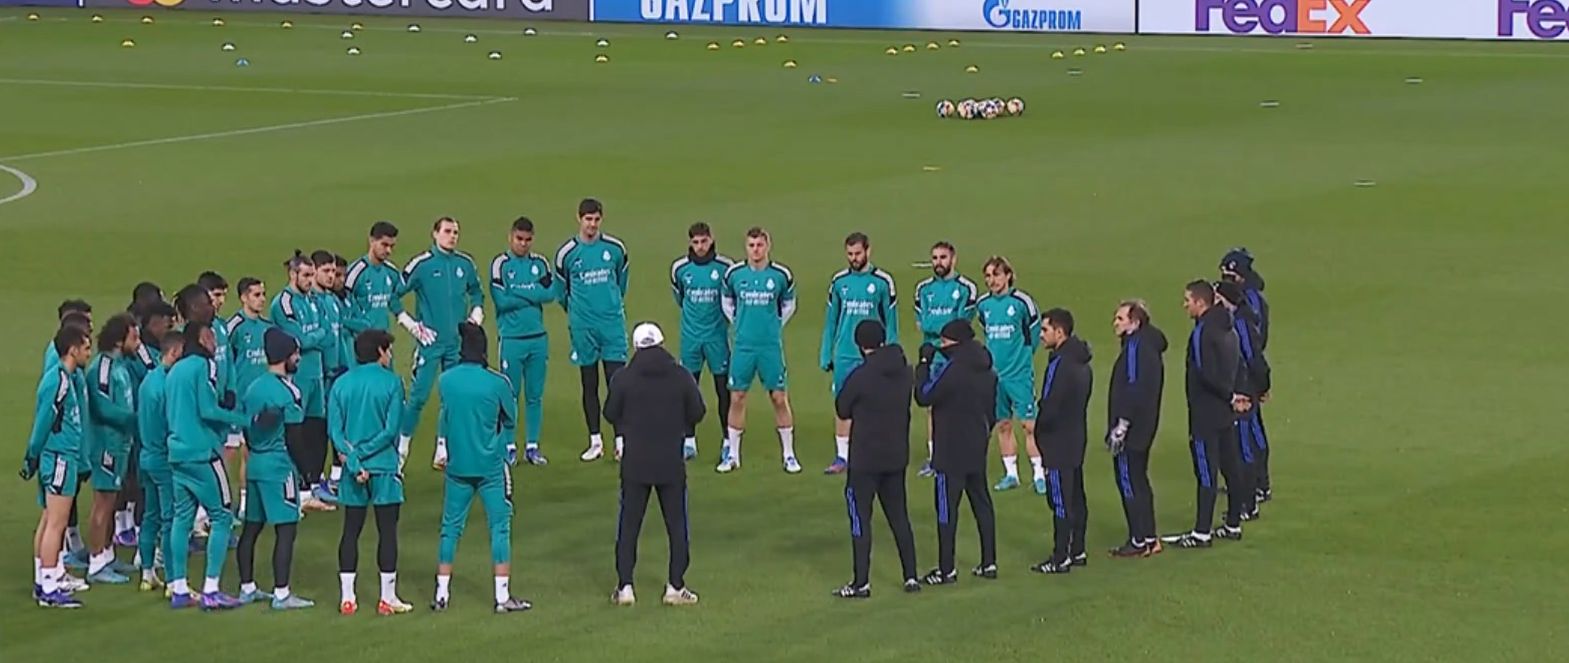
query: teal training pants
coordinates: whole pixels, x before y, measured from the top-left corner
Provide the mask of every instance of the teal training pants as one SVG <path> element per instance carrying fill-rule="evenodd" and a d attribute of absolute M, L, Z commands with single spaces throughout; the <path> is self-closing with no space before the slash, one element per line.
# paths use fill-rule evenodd
<path fill-rule="evenodd" d="M 138 545 L 142 570 L 153 569 L 157 547 L 161 545 L 165 552 L 165 576 L 168 577 L 169 552 L 173 549 L 172 528 L 173 504 L 172 500 L 173 481 L 172 472 L 142 472 L 140 478 L 142 486 L 144 511 Z"/>
<path fill-rule="evenodd" d="M 189 551 L 187 543 L 191 535 L 198 505 L 206 509 L 211 525 L 211 533 L 206 550 L 205 577 L 219 577 L 226 562 L 232 515 L 232 499 L 227 472 L 222 457 L 203 463 L 172 463 L 173 483 L 173 519 L 171 529 L 172 544 L 165 554 L 168 561 L 168 580 L 186 580 Z"/>
<path fill-rule="evenodd" d="M 499 345 L 501 371 L 511 383 L 513 399 L 522 395 L 524 399 L 525 439 L 527 446 L 536 448 L 540 439 L 543 392 L 547 375 L 548 337 L 542 334 L 531 338 L 501 338 Z"/>
<path fill-rule="evenodd" d="M 456 365 L 459 359 L 458 346 L 455 339 L 439 339 L 437 344 L 430 346 L 417 346 L 412 377 L 414 382 L 408 395 L 402 419 L 402 435 L 412 437 L 417 429 L 422 411 L 436 385 L 440 371 Z"/>
<path fill-rule="evenodd" d="M 486 477 L 456 477 L 449 474 L 445 478 L 443 513 L 440 531 L 438 558 L 439 564 L 453 564 L 458 542 L 462 535 L 468 518 L 470 508 L 476 493 L 483 505 L 490 535 L 493 564 L 510 563 L 510 546 L 513 487 L 509 469 L 504 468 Z"/>

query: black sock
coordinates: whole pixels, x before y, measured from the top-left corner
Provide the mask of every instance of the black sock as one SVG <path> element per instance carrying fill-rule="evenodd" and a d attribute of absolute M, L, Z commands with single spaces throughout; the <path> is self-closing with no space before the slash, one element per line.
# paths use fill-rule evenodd
<path fill-rule="evenodd" d="M 582 388 L 582 407 L 589 435 L 599 435 L 601 431 L 601 413 L 598 389 L 599 385 L 599 377 L 596 366 L 591 365 L 580 367 L 580 376 Z"/>
<path fill-rule="evenodd" d="M 297 530 L 297 523 L 279 524 L 275 528 L 276 539 L 273 554 L 274 578 L 274 587 L 288 587 L 290 582 L 293 552 Z"/>

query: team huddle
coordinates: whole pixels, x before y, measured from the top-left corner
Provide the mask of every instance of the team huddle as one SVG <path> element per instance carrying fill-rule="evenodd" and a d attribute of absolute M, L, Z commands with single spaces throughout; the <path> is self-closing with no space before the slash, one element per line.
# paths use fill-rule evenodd
<path fill-rule="evenodd" d="M 345 511 L 339 549 L 340 613 L 357 613 L 358 539 L 372 512 L 378 529 L 379 615 L 411 612 L 397 592 L 398 534 L 404 468 L 426 404 L 434 392 L 441 396 L 431 463 L 445 474 L 434 610 L 447 609 L 455 552 L 473 501 L 480 500 L 489 526 L 497 613 L 525 612 L 532 605 L 509 591 L 513 465 L 549 463 L 539 442 L 549 351 L 544 309 L 557 303 L 566 311 L 570 362 L 580 373 L 588 463 L 606 455 L 602 421 L 611 417 L 611 451 L 619 462 L 627 451 L 620 397 L 634 380 L 615 381 L 629 360 L 625 300 L 630 276 L 627 246 L 601 229 L 603 206 L 587 198 L 578 207 L 578 232 L 548 257 L 534 253 L 534 223 L 522 217 L 512 224 L 508 249 L 483 266 L 459 249 L 459 222 L 447 217 L 434 222 L 431 247 L 398 267 L 391 261 L 399 230 L 387 221 L 372 225 L 366 256 L 351 262 L 326 250 L 287 259 L 287 284 L 271 299 L 260 277 L 236 281 L 239 311 L 221 320 L 230 283 L 211 271 L 166 299 L 156 284 L 139 283 L 126 310 L 95 326 L 90 305 L 71 299 L 59 307 L 60 326 L 48 347 L 21 476 L 38 482 L 41 513 L 35 537 L 35 601 L 45 607 L 80 608 L 78 594 L 95 585 L 139 583 L 141 591 L 163 591 L 173 608 L 229 609 L 260 602 L 283 611 L 315 605 L 289 588 L 297 525 L 304 512 Z M 929 410 L 926 475 L 937 483 L 940 567 L 918 580 L 909 559 L 905 586 L 954 582 L 954 508 L 968 494 L 983 542 L 977 576 L 996 578 L 995 530 L 984 460 L 992 431 L 1000 437 L 1004 475 L 991 491 L 1020 488 L 1016 428 L 1022 429 L 1034 492 L 1047 497 L 1057 522 L 1056 549 L 1034 570 L 1055 574 L 1085 563 L 1083 473 L 1091 358 L 1067 310 L 1040 311 L 1031 297 L 1015 287 L 1013 266 L 1000 256 L 984 262 L 984 290 L 957 270 L 955 247 L 943 241 L 932 247 L 932 276 L 916 286 L 914 311 L 923 343 L 905 393 Z M 1266 440 L 1259 406 L 1268 400 L 1268 310 L 1250 254 L 1239 248 L 1224 256 L 1221 281 L 1189 283 L 1184 302 L 1195 323 L 1187 352 L 1191 447 L 1199 489 L 1196 527 L 1163 540 L 1184 547 L 1208 547 L 1213 536 L 1235 539 L 1269 496 Z M 759 380 L 770 398 L 785 472 L 799 473 L 782 333 L 797 304 L 794 273 L 771 258 L 771 237 L 760 227 L 746 231 L 744 261 L 719 255 L 711 228 L 701 222 L 690 227 L 688 252 L 670 265 L 669 278 L 680 319 L 678 365 L 695 380 L 710 372 L 722 433 L 717 472 L 740 470 L 748 391 Z M 835 454 L 825 474 L 848 474 L 851 487 L 893 468 L 868 459 L 876 425 L 863 423 L 871 378 L 895 371 L 881 348 L 898 348 L 898 292 L 892 276 L 872 265 L 870 238 L 854 232 L 845 240 L 847 267 L 830 280 L 819 358 L 836 398 Z M 1130 558 L 1161 552 L 1147 468 L 1159 418 L 1165 339 L 1140 301 L 1118 306 L 1114 323 L 1123 348 L 1113 368 L 1107 439 L 1128 522 L 1129 540 L 1112 553 Z M 871 503 L 847 489 L 858 559 L 856 580 L 837 593 L 853 598 L 871 595 L 859 560 Z M 258 535 L 275 529 L 270 590 L 255 581 Z M 394 369 L 394 323 L 414 341 L 409 388 Z M 698 599 L 679 579 L 686 553 L 673 570 L 665 603 L 691 605 Z M 1217 468 L 1227 482 L 1225 526 L 1212 530 Z M 240 579 L 237 595 L 223 591 L 220 582 L 232 547 Z M 684 424 L 681 457 L 697 458 L 697 416 Z M 1038 393 L 1033 358 L 1043 344 L 1052 351 Z M 484 327 L 486 292 L 495 310 L 496 349 Z M 199 590 L 187 567 L 197 552 L 206 555 Z M 602 413 L 601 376 L 618 405 Z M 117 559 L 116 546 L 135 549 L 131 563 Z M 78 524 L 78 501 L 89 503 L 86 526 Z M 681 479 L 681 529 L 685 532 L 685 479 Z M 904 506 L 901 463 L 896 499 Z M 612 599 L 631 595 L 625 581 Z"/>

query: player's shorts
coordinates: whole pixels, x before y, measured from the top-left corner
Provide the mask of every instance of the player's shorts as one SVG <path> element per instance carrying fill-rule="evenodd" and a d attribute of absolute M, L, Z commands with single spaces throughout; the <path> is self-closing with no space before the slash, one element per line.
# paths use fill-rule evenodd
<path fill-rule="evenodd" d="M 291 471 L 285 480 L 246 480 L 246 505 L 242 516 L 245 522 L 273 525 L 297 523 L 300 519 L 301 503 L 298 485 L 300 479 Z"/>
<path fill-rule="evenodd" d="M 835 358 L 833 366 L 833 370 L 832 395 L 836 398 L 851 374 L 857 368 L 864 363 L 864 359 L 860 358 Z"/>
<path fill-rule="evenodd" d="M 128 452 L 122 451 L 110 451 L 106 450 L 99 454 L 98 461 L 92 469 L 91 483 L 94 490 L 104 492 L 116 492 L 121 489 L 129 468 L 127 463 L 128 459 Z"/>
<path fill-rule="evenodd" d="M 404 503 L 405 498 L 403 478 L 400 474 L 371 474 L 367 483 L 360 483 L 353 477 L 346 474 L 339 483 L 339 502 L 341 506 L 350 507 L 386 506 Z"/>
<path fill-rule="evenodd" d="M 46 505 L 46 496 L 51 495 L 73 498 L 77 495 L 79 484 L 79 460 L 76 454 L 61 454 L 44 450 L 40 457 L 38 480 L 39 487 L 38 503 L 41 508 Z"/>
<path fill-rule="evenodd" d="M 682 340 L 680 360 L 683 367 L 689 372 L 694 374 L 700 372 L 706 364 L 709 371 L 715 375 L 727 375 L 730 369 L 730 351 L 728 343 L 724 338 L 705 341 L 692 341 Z"/>
<path fill-rule="evenodd" d="M 612 328 L 596 326 L 569 326 L 570 350 L 570 361 L 575 367 L 591 366 L 602 361 L 625 363 L 628 358 L 628 345 L 623 325 Z"/>
<path fill-rule="evenodd" d="M 1000 379 L 997 384 L 996 417 L 999 421 L 1012 419 L 1031 420 L 1035 419 L 1037 404 L 1035 398 L 1034 380 L 1032 376 L 1026 378 L 1014 379 Z"/>
<path fill-rule="evenodd" d="M 788 374 L 781 347 L 767 350 L 737 349 L 733 357 L 729 378 L 729 390 L 734 391 L 744 391 L 749 390 L 754 380 L 760 379 L 765 389 L 771 392 L 786 391 Z"/>

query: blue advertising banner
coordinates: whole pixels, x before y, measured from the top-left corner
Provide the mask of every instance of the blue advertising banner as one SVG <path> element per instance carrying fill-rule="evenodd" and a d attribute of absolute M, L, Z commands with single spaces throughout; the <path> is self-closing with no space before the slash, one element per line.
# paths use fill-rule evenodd
<path fill-rule="evenodd" d="M 593 21 L 751 25 L 797 25 L 845 28 L 875 28 L 1058 32 L 1133 32 L 1136 8 L 1134 0 L 593 0 Z"/>

